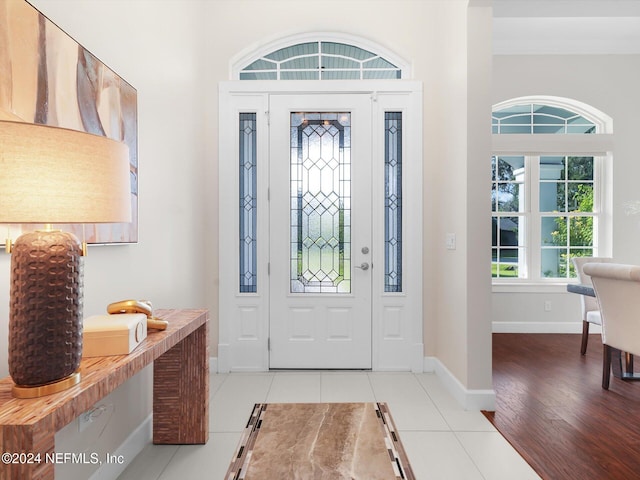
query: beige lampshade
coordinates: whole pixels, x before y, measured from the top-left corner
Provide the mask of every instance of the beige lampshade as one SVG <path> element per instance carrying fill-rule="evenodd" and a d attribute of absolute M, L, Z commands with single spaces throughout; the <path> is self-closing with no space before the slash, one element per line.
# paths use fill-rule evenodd
<path fill-rule="evenodd" d="M 125 144 L 100 136 L 67 129 L 36 124 L 7 121 L 0 121 L 0 223 L 111 223 L 131 221 L 129 150 Z"/>

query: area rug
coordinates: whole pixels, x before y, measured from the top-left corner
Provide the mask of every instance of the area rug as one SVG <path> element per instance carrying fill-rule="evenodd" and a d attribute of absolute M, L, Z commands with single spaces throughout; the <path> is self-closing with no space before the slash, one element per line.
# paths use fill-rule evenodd
<path fill-rule="evenodd" d="M 386 403 L 267 403 L 255 405 L 224 480 L 384 480 L 399 479 L 414 480 L 415 478 Z"/>

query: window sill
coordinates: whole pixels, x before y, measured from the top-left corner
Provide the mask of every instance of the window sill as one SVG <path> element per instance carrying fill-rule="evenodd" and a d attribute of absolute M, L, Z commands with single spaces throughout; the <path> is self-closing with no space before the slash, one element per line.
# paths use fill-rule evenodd
<path fill-rule="evenodd" d="M 568 283 L 577 283 L 576 279 L 571 280 L 547 282 L 504 282 L 500 283 L 494 282 L 492 285 L 492 293 L 567 293 L 566 287 Z"/>

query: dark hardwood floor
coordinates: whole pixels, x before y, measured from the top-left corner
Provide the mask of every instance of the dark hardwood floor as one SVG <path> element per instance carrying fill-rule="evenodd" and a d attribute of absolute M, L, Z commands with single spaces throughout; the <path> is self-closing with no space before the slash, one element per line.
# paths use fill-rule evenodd
<path fill-rule="evenodd" d="M 602 346 L 599 335 L 591 335 L 586 356 L 580 356 L 580 335 L 560 334 L 493 334 L 493 380 L 496 393 L 496 412 L 484 412 L 487 417 L 544 480 L 595 480 L 640 479 L 640 382 L 627 382 L 612 377 L 609 391 L 602 389 Z M 636 371 L 640 368 L 636 358 Z"/>

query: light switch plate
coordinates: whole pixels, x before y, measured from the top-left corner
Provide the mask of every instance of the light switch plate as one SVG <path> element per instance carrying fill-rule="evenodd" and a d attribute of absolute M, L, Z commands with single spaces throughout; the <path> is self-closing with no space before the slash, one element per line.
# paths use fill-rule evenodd
<path fill-rule="evenodd" d="M 455 233 L 447 233 L 446 236 L 446 248 L 449 250 L 455 250 L 456 248 L 456 237 Z"/>

